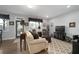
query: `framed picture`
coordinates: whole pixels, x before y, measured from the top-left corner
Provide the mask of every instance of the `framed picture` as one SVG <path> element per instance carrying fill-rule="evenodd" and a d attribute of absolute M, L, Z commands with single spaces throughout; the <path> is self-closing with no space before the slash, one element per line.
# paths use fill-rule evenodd
<path fill-rule="evenodd" d="M 69 25 L 69 27 L 75 27 L 76 26 L 75 22 L 70 22 Z"/>
<path fill-rule="evenodd" d="M 9 25 L 14 25 L 14 21 L 9 21 Z"/>

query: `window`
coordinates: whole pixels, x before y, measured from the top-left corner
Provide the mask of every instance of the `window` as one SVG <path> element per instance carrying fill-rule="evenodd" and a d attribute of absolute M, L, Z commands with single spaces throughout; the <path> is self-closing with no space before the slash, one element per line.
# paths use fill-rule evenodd
<path fill-rule="evenodd" d="M 3 26 L 3 19 L 0 19 L 0 26 Z"/>
<path fill-rule="evenodd" d="M 5 28 L 7 25 L 8 20 L 6 20 L 0 19 L 0 29 L 5 29 Z"/>
<path fill-rule="evenodd" d="M 0 19 L 0 29 L 3 29 L 3 19 Z"/>
<path fill-rule="evenodd" d="M 41 23 L 37 22 L 31 21 L 29 23 L 29 30 L 36 29 L 38 29 L 39 26 L 42 27 L 42 23 L 40 22 Z"/>
<path fill-rule="evenodd" d="M 9 15 L 5 14 L 0 14 L 0 29 L 4 29 L 4 31 L 7 26 L 9 21 L 8 20 L 10 19 Z"/>

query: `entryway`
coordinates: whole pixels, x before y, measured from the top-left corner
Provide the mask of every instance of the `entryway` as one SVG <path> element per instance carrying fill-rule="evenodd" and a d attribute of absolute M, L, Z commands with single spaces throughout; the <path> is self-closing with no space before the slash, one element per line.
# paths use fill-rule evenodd
<path fill-rule="evenodd" d="M 20 37 L 20 32 L 21 34 L 22 27 L 20 23 L 22 21 L 18 21 L 17 19 L 16 24 L 16 38 Z"/>

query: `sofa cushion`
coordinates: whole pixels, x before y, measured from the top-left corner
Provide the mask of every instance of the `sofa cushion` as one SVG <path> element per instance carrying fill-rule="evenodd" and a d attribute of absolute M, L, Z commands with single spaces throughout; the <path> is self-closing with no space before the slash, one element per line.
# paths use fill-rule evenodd
<path fill-rule="evenodd" d="M 44 43 L 48 43 L 45 38 L 41 38 L 41 39 L 30 41 L 29 43 L 33 45 L 34 44 L 39 44 Z"/>
<path fill-rule="evenodd" d="M 35 39 L 39 39 L 39 35 L 36 33 L 31 32 L 34 38 Z"/>
<path fill-rule="evenodd" d="M 34 39 L 32 34 L 28 31 L 26 32 L 27 36 L 27 40 L 29 40 L 30 41 Z"/>

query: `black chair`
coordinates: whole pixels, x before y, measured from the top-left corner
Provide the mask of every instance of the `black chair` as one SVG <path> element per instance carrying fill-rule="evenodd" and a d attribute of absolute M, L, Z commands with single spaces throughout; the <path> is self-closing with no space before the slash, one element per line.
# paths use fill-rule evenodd
<path fill-rule="evenodd" d="M 49 34 L 48 30 L 44 29 L 43 28 L 42 36 L 44 39 L 45 37 L 49 44 L 50 42 L 51 44 L 51 36 Z"/>
<path fill-rule="evenodd" d="M 0 45 L 2 42 L 2 30 L 0 30 Z"/>
<path fill-rule="evenodd" d="M 65 32 L 65 26 L 56 26 L 54 34 L 54 38 L 61 39 L 61 40 L 65 40 L 66 33 Z"/>
<path fill-rule="evenodd" d="M 42 37 L 42 32 L 38 32 L 39 37 Z"/>
<path fill-rule="evenodd" d="M 72 54 L 79 54 L 79 35 L 73 35 L 73 39 L 72 48 Z"/>

